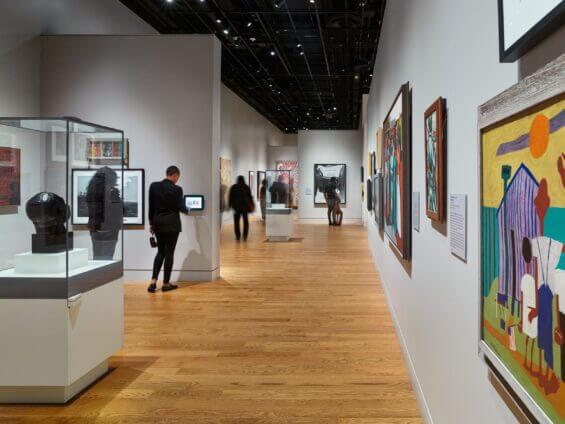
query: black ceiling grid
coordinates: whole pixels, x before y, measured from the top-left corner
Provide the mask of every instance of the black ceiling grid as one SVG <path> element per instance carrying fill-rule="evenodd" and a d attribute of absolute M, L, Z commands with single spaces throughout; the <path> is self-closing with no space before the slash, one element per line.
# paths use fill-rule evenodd
<path fill-rule="evenodd" d="M 361 112 L 362 95 L 369 91 L 385 4 L 384 0 L 120 0 L 124 4 L 161 33 L 168 34 L 215 33 L 222 43 L 222 82 L 284 132 L 293 133 L 301 129 L 358 129 Z"/>

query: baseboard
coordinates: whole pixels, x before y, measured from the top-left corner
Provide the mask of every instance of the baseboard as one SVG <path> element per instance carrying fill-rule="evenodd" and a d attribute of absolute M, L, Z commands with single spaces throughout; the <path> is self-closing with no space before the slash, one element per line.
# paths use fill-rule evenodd
<path fill-rule="evenodd" d="M 219 278 L 220 274 L 220 269 L 219 267 L 213 270 L 207 271 L 173 270 L 171 277 L 171 281 L 176 282 L 192 282 L 213 281 Z M 124 280 L 127 282 L 134 282 L 147 283 L 151 277 L 151 270 L 126 270 L 124 272 Z"/>
<path fill-rule="evenodd" d="M 432 416 L 421 385 L 416 372 L 414 364 L 407 345 L 406 340 L 397 319 L 396 312 L 392 304 L 386 284 L 383 282 L 381 277 L 381 283 L 389 311 L 391 315 L 393 323 L 403 354 L 404 359 L 408 369 L 410 379 L 419 407 L 421 413 L 425 422 L 429 424 L 433 424 Z M 375 267 L 378 270 L 374 248 L 372 249 L 369 242 L 369 246 Z"/>
<path fill-rule="evenodd" d="M 300 217 L 298 218 L 299 222 L 310 224 L 323 224 L 327 225 L 329 223 L 328 222 L 327 218 L 309 218 Z M 362 218 L 344 218 L 342 222 L 342 225 L 363 225 Z"/>

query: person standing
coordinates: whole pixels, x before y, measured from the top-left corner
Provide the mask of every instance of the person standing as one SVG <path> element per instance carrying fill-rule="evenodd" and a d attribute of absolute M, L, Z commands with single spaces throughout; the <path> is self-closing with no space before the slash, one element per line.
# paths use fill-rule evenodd
<path fill-rule="evenodd" d="M 158 250 L 154 260 L 152 279 L 148 289 L 149 292 L 154 293 L 157 289 L 157 280 L 161 268 L 164 263 L 164 276 L 162 290 L 163 292 L 173 290 L 178 288 L 178 286 L 170 283 L 176 245 L 181 229 L 180 212 L 187 214 L 188 210 L 184 202 L 183 192 L 182 188 L 176 185 L 180 177 L 180 171 L 178 167 L 174 166 L 169 166 L 166 171 L 166 178 L 161 181 L 152 183 L 149 190 L 149 212 L 150 232 L 156 236 Z"/>
<path fill-rule="evenodd" d="M 265 221 L 266 211 L 266 194 L 267 180 L 263 179 L 261 183 L 260 191 L 259 196 L 262 219 L 264 221 Z"/>
<path fill-rule="evenodd" d="M 325 187 L 324 195 L 327 205 L 328 210 L 327 213 L 329 224 L 330 226 L 336 224 L 332 220 L 332 216 L 337 196 L 337 181 L 336 177 L 331 177 L 329 184 Z"/>
<path fill-rule="evenodd" d="M 241 238 L 240 219 L 243 218 L 244 227 L 243 232 L 243 240 L 246 241 L 248 236 L 249 228 L 248 213 L 254 211 L 254 204 L 250 188 L 245 182 L 244 177 L 240 175 L 237 178 L 237 182 L 231 188 L 229 194 L 229 205 L 234 211 L 234 229 L 236 238 L 239 242 Z"/>

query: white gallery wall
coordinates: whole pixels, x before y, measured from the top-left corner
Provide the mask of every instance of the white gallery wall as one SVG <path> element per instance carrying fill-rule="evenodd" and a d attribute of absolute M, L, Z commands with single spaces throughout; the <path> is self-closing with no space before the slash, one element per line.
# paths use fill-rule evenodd
<path fill-rule="evenodd" d="M 369 151 L 375 151 L 375 134 L 385 117 L 401 85 L 408 81 L 412 90 L 412 124 L 413 190 L 420 193 L 420 231 L 413 231 L 412 263 L 403 266 L 376 230 L 374 219 L 368 219 L 367 227 L 371 247 L 407 359 L 423 414 L 429 423 L 492 423 L 515 422 L 514 418 L 488 381 L 487 368 L 478 355 L 479 321 L 479 284 L 477 195 L 478 191 L 478 154 L 477 107 L 484 102 L 518 81 L 518 64 L 500 64 L 498 58 L 497 4 L 490 0 L 429 0 L 425 1 L 397 0 L 387 2 L 368 106 L 367 138 Z M 439 95 L 447 99 L 447 192 L 468 195 L 468 257 L 466 263 L 450 254 L 447 226 L 433 226 L 424 213 L 424 111 Z M 534 58 L 520 72 L 535 62 L 540 59 Z M 561 37 L 561 54 L 565 46 Z M 554 51 L 547 59 L 558 56 Z"/>
<path fill-rule="evenodd" d="M 220 157 L 231 160 L 233 184 L 238 175 L 243 175 L 248 184 L 249 171 L 265 170 L 267 166 L 267 150 L 269 145 L 284 143 L 284 135 L 280 130 L 227 87 L 222 84 L 221 93 L 221 140 Z M 230 221 L 232 216 L 231 212 L 224 212 L 223 220 Z"/>
<path fill-rule="evenodd" d="M 362 132 L 358 131 L 336 130 L 308 130 L 298 132 L 298 156 L 300 173 L 299 188 L 299 219 L 327 219 L 327 208 L 323 206 L 315 206 L 313 197 L 314 177 L 314 164 L 346 164 L 347 204 L 342 206 L 344 220 L 362 220 L 362 211 L 360 185 L 360 168 L 362 163 L 363 147 Z"/>
<path fill-rule="evenodd" d="M 41 39 L 41 114 L 45 116 L 76 116 L 82 119 L 124 130 L 130 142 L 130 168 L 145 168 L 146 194 L 150 183 L 164 178 L 166 168 L 173 164 L 179 166 L 182 174 L 179 184 L 186 192 L 202 194 L 206 197 L 206 210 L 201 215 L 182 217 L 183 230 L 176 251 L 173 279 L 179 278 L 183 281 L 210 279 L 217 275 L 219 268 L 219 195 L 220 107 L 221 96 L 220 67 L 221 44 L 213 35 L 123 36 L 83 36 L 46 36 Z M 129 228 L 124 233 L 126 279 L 148 280 L 155 251 L 149 247 L 148 220 L 143 228 Z"/>
<path fill-rule="evenodd" d="M 285 160 L 292 161 L 298 161 L 298 147 L 295 145 L 290 145 L 288 146 L 269 146 L 268 151 L 268 156 L 267 169 L 272 170 L 276 169 L 276 162 Z"/>

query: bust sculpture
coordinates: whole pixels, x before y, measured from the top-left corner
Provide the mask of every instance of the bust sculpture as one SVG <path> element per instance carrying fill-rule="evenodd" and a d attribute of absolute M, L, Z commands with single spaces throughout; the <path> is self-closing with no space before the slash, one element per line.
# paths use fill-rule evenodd
<path fill-rule="evenodd" d="M 55 253 L 64 252 L 67 248 L 67 239 L 69 251 L 73 248 L 73 236 L 72 232 L 68 233 L 68 238 L 66 231 L 66 222 L 69 216 L 69 209 L 62 197 L 50 192 L 40 192 L 29 199 L 26 204 L 26 212 L 28 217 L 35 226 L 36 234 L 32 235 L 32 253 Z"/>

